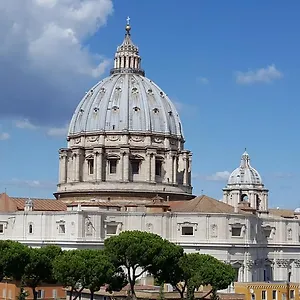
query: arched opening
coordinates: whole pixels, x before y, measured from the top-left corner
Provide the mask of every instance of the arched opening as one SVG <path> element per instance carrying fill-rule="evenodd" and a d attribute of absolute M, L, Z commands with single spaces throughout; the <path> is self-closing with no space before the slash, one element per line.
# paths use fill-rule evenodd
<path fill-rule="evenodd" d="M 33 225 L 34 224 L 30 223 L 28 229 L 28 233 L 31 234 L 33 233 Z"/>
<path fill-rule="evenodd" d="M 242 194 L 241 197 L 241 202 L 247 202 L 249 199 L 247 194 Z"/>

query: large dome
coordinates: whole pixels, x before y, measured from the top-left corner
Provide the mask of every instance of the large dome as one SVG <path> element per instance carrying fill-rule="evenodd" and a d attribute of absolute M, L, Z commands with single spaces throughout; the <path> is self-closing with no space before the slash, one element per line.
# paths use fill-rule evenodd
<path fill-rule="evenodd" d="M 117 132 L 126 131 L 130 132 L 159 133 L 167 135 L 173 135 L 179 137 L 183 135 L 179 116 L 174 106 L 167 96 L 157 85 L 147 78 L 139 74 L 133 73 L 116 73 L 106 78 L 95 85 L 86 95 L 79 104 L 72 118 L 69 129 L 69 136 L 83 133 L 106 132 Z"/>
<path fill-rule="evenodd" d="M 257 170 L 253 168 L 250 164 L 250 158 L 247 152 L 245 151 L 242 156 L 241 162 L 240 166 L 233 171 L 229 177 L 228 184 L 229 185 L 260 185 L 262 184 L 262 180 L 260 175 Z"/>
<path fill-rule="evenodd" d="M 146 73 L 141 69 L 141 59 L 139 55 L 138 47 L 132 43 L 130 35 L 131 26 L 127 23 L 125 38 L 123 42 L 117 49 L 114 61 L 114 67 L 111 71 L 111 76 L 97 83 L 93 88 L 89 90 L 76 109 L 70 124 L 68 135 L 73 136 L 98 132 L 104 132 L 115 133 L 122 132 L 152 134 L 150 133 L 172 136 L 181 139 L 183 136 L 179 115 L 174 106 L 166 94 L 154 83 L 143 75 Z"/>

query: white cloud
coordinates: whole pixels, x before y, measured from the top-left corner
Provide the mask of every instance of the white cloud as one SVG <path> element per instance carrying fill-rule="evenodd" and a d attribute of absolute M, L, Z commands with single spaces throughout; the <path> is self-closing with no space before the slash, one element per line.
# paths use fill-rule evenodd
<path fill-rule="evenodd" d="M 24 120 L 17 120 L 15 121 L 15 125 L 17 128 L 24 129 L 35 129 L 38 127 L 34 125 L 27 119 L 22 119 Z"/>
<path fill-rule="evenodd" d="M 273 64 L 263 68 L 261 68 L 254 71 L 250 70 L 246 72 L 236 72 L 236 82 L 239 84 L 264 83 L 269 83 L 275 80 L 277 80 L 283 77 L 283 73 L 279 71 L 274 64 Z"/>
<path fill-rule="evenodd" d="M 18 50 L 17 55 L 26 55 L 32 67 L 46 71 L 52 70 L 55 74 L 59 71 L 84 74 L 92 76 L 100 76 L 108 62 L 100 56 L 91 54 L 88 49 L 84 47 L 83 41 L 88 37 L 96 32 L 98 28 L 106 23 L 107 18 L 113 11 L 112 0 L 23 0 L 21 6 L 18 0 L 2 0 L 0 3 L 1 28 L 0 35 L 4 41 L 0 46 L 0 53 L 7 53 L 17 46 Z"/>
<path fill-rule="evenodd" d="M 113 13 L 113 5 L 112 0 L 22 0 L 22 6 L 19 0 L 0 0 L 0 87 L 3 97 L 2 108 L 0 114 L 12 116 L 16 119 L 22 116 L 36 126 L 42 125 L 59 126 L 65 123 L 67 117 L 76 106 L 87 87 L 95 83 L 95 79 L 104 73 L 111 60 L 101 55 L 101 47 L 97 48 L 95 53 L 91 51 L 88 44 L 89 38 L 95 34 L 101 26 L 105 25 L 109 16 Z M 18 123 L 21 126 L 30 126 Z M 97 45 L 101 45 L 100 39 Z"/>
<path fill-rule="evenodd" d="M 207 78 L 203 77 L 198 77 L 197 80 L 197 82 L 205 85 L 209 83 L 209 80 Z"/>
<path fill-rule="evenodd" d="M 23 179 L 13 178 L 13 179 L 6 181 L 1 181 L 1 184 L 8 186 L 16 186 L 21 187 L 19 186 L 26 187 L 27 187 L 39 189 L 51 189 L 55 188 L 56 184 L 55 182 L 50 181 L 32 180 L 27 180 Z"/>
<path fill-rule="evenodd" d="M 5 132 L 1 132 L 0 135 L 0 140 L 6 140 L 10 138 L 10 135 L 9 134 Z"/>
<path fill-rule="evenodd" d="M 224 181 L 228 180 L 229 176 L 230 176 L 230 172 L 228 171 L 219 171 L 211 175 L 205 176 L 204 179 L 208 181 Z"/>
<path fill-rule="evenodd" d="M 65 127 L 57 127 L 49 128 L 46 133 L 47 133 L 48 136 L 59 137 L 66 137 L 67 135 L 68 130 L 68 126 L 63 126 Z"/>

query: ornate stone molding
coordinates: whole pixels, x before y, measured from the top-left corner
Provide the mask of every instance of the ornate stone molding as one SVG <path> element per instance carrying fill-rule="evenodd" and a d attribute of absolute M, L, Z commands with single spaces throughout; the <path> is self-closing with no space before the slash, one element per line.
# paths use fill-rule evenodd
<path fill-rule="evenodd" d="M 196 232 L 198 228 L 198 223 L 186 221 L 185 222 L 179 223 L 177 223 L 177 229 L 179 232 L 182 228 L 183 227 L 188 226 L 193 227 Z"/>
<path fill-rule="evenodd" d="M 217 224 L 212 224 L 210 227 L 210 237 L 215 238 L 219 237 L 218 236 L 218 228 Z"/>
<path fill-rule="evenodd" d="M 254 265 L 254 261 L 252 260 L 247 260 L 245 265 L 248 269 L 252 269 Z"/>
<path fill-rule="evenodd" d="M 289 259 L 276 259 L 276 266 L 280 268 L 287 268 L 289 267 L 291 262 L 290 261 Z"/>
<path fill-rule="evenodd" d="M 294 261 L 294 265 L 296 268 L 300 268 L 300 259 L 295 259 Z"/>

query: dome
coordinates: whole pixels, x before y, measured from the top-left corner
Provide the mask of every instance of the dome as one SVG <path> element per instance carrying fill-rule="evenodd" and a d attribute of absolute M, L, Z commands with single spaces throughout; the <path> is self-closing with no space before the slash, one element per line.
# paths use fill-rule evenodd
<path fill-rule="evenodd" d="M 166 135 L 183 136 L 180 119 L 176 109 L 168 97 L 157 85 L 147 78 L 137 73 L 115 73 L 96 84 L 85 96 L 79 104 L 72 118 L 69 129 L 69 136 L 83 133 L 104 132 L 120 132 L 124 131 L 133 132 L 160 133 Z"/>
<path fill-rule="evenodd" d="M 88 91 L 76 109 L 69 126 L 68 137 L 73 136 L 98 132 L 103 132 L 116 133 L 120 132 L 139 133 L 152 133 L 173 136 L 183 140 L 182 125 L 177 110 L 166 94 L 152 81 L 144 76 L 145 72 L 141 68 L 141 59 L 139 55 L 138 47 L 133 44 L 131 40 L 130 33 L 131 28 L 128 22 L 126 29 L 125 39 L 122 44 L 118 46 L 114 61 L 114 67 L 111 71 L 110 76 L 101 81 Z"/>
<path fill-rule="evenodd" d="M 229 185 L 262 185 L 262 180 L 260 175 L 257 170 L 253 168 L 250 164 L 250 159 L 249 154 L 245 151 L 242 156 L 241 161 L 241 165 L 233 171 L 229 177 L 228 184 Z"/>

